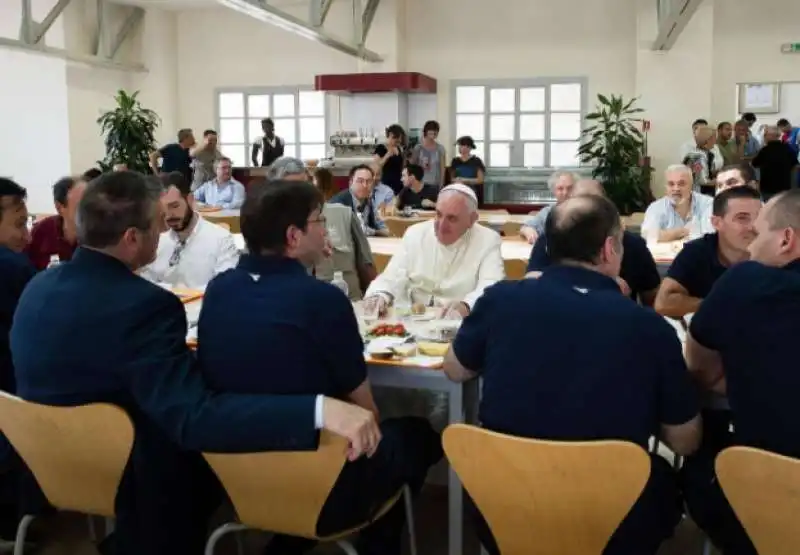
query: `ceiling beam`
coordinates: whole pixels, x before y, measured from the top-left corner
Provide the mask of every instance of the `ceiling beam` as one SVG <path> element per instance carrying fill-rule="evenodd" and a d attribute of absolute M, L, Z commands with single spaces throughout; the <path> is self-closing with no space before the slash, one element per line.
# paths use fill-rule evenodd
<path fill-rule="evenodd" d="M 323 26 L 331 7 L 333 0 L 311 0 L 309 8 L 309 23 L 315 27 L 321 27 Z"/>
<path fill-rule="evenodd" d="M 133 7 L 113 41 L 111 42 L 108 57 L 112 59 L 114 58 L 125 41 L 132 32 L 137 28 L 144 18 L 145 14 L 145 10 L 140 7 Z"/>
<path fill-rule="evenodd" d="M 285 12 L 271 5 L 254 0 L 217 0 L 218 3 L 229 8 L 302 37 L 330 47 L 338 51 L 369 62 L 382 62 L 383 58 L 375 52 L 365 49 L 362 45 L 344 40 L 330 34 L 319 27 Z"/>
<path fill-rule="evenodd" d="M 58 0 L 51 10 L 47 14 L 37 30 L 33 35 L 31 42 L 34 44 L 38 44 L 43 40 L 45 35 L 59 16 L 63 13 L 64 9 L 70 4 L 71 0 Z"/>
<path fill-rule="evenodd" d="M 146 67 L 142 64 L 118 62 L 98 56 L 77 54 L 63 49 L 46 46 L 42 44 L 34 45 L 18 40 L 0 37 L 0 47 L 10 48 L 63 59 L 74 63 L 107 69 L 135 72 L 147 72 Z"/>
<path fill-rule="evenodd" d="M 365 44 L 378 8 L 380 4 L 380 0 L 367 0 L 367 3 L 363 11 L 361 28 L 362 32 L 362 35 L 360 39 L 360 44 L 363 45 Z"/>
<path fill-rule="evenodd" d="M 652 49 L 658 51 L 667 51 L 671 49 L 701 4 L 703 0 L 656 0 L 658 17 L 658 33 L 656 39 L 653 44 Z"/>

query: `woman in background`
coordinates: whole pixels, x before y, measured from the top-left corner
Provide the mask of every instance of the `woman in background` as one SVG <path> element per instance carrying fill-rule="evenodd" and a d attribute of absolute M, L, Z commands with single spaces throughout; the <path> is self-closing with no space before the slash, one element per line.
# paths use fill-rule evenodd
<path fill-rule="evenodd" d="M 317 168 L 313 175 L 313 183 L 323 194 L 325 201 L 326 202 L 339 191 L 334 182 L 332 172 L 325 168 Z"/>
<path fill-rule="evenodd" d="M 380 182 L 391 188 L 394 194 L 398 194 L 403 188 L 402 177 L 402 172 L 405 160 L 402 143 L 403 139 L 407 136 L 404 130 L 399 124 L 394 124 L 386 128 L 386 144 L 381 144 L 377 146 L 374 152 L 374 161 L 380 168 L 381 177 Z"/>
<path fill-rule="evenodd" d="M 485 166 L 480 158 L 471 153 L 477 147 L 471 136 L 462 136 L 456 142 L 458 155 L 452 159 L 450 167 L 450 179 L 453 183 L 458 182 L 469 186 L 475 191 L 481 205 L 483 201 L 483 188 L 485 172 Z"/>

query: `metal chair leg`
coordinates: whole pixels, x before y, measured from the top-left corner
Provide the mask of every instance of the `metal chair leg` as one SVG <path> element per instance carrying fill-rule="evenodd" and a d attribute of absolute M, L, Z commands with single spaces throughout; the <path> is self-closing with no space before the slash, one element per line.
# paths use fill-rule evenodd
<path fill-rule="evenodd" d="M 417 548 L 414 516 L 412 495 L 410 488 L 406 485 L 403 489 L 403 499 L 405 507 L 407 525 L 408 529 L 410 548 L 410 555 L 417 555 Z"/>
<path fill-rule="evenodd" d="M 706 539 L 704 543 L 703 551 L 703 555 L 711 555 L 712 551 L 712 544 L 710 540 Z"/>
<path fill-rule="evenodd" d="M 338 540 L 336 543 L 343 552 L 347 555 L 359 555 L 353 544 L 348 541 L 344 540 Z"/>
<path fill-rule="evenodd" d="M 34 515 L 25 515 L 19 522 L 16 534 L 14 548 L 14 555 L 24 555 L 25 547 L 25 542 L 28 530 L 35 517 Z"/>
<path fill-rule="evenodd" d="M 215 529 L 209 537 L 204 552 L 205 555 L 214 555 L 214 552 L 216 545 L 221 538 L 227 534 L 246 530 L 248 527 L 239 523 L 226 523 Z"/>

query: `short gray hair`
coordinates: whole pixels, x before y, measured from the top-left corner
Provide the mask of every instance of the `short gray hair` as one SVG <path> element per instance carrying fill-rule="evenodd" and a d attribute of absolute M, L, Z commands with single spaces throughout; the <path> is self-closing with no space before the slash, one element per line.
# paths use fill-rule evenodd
<path fill-rule="evenodd" d="M 550 175 L 547 182 L 549 190 L 553 191 L 558 181 L 561 177 L 567 176 L 571 178 L 574 184 L 579 180 L 579 176 L 575 173 L 571 171 L 557 170 Z"/>
<path fill-rule="evenodd" d="M 308 173 L 303 161 L 297 158 L 285 156 L 274 161 L 269 167 L 266 174 L 267 181 L 279 180 L 284 179 L 288 176 L 302 174 L 307 175 Z"/>
<path fill-rule="evenodd" d="M 85 193 L 77 207 L 76 220 L 77 236 L 79 244 L 99 249 L 111 247 L 118 244 L 127 230 L 133 228 L 146 232 L 150 230 L 157 213 L 155 206 L 159 201 L 164 188 L 159 180 L 151 176 L 147 177 L 131 170 L 103 174 L 88 184 Z"/>
<path fill-rule="evenodd" d="M 668 173 L 683 173 L 689 175 L 690 177 L 693 176 L 692 170 L 687 165 L 683 164 L 672 164 L 665 169 L 665 175 Z"/>
<path fill-rule="evenodd" d="M 469 214 L 478 212 L 478 204 L 475 199 L 467 194 L 456 189 L 451 188 L 443 191 L 440 193 L 439 198 L 446 195 L 450 194 L 454 194 L 458 196 L 463 199 L 467 207 Z"/>

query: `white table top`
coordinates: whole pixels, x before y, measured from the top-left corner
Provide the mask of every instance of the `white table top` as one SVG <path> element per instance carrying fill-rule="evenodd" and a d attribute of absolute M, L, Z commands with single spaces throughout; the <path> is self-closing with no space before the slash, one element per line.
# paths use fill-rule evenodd
<path fill-rule="evenodd" d="M 502 241 L 502 255 L 504 260 L 510 260 L 517 259 L 526 261 L 529 259 L 532 246 L 524 241 Z M 375 237 L 369 237 L 368 240 L 372 250 L 374 253 L 392 256 L 399 250 L 403 240 L 399 238 Z"/>

